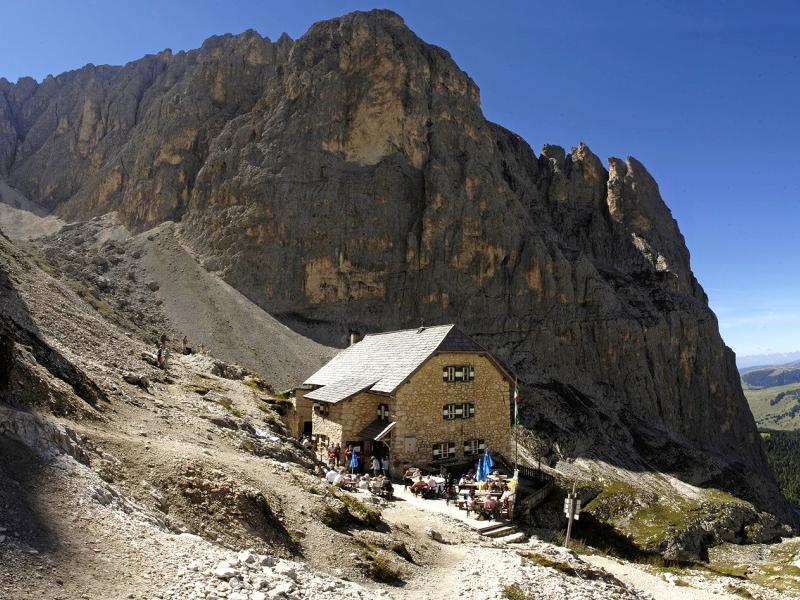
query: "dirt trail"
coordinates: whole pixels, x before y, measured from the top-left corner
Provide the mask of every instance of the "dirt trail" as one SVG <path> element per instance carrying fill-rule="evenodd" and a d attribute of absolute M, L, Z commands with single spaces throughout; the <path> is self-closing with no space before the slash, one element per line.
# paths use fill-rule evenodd
<path fill-rule="evenodd" d="M 717 593 L 699 589 L 685 585 L 676 586 L 653 574 L 647 572 L 630 563 L 625 563 L 610 557 L 595 555 L 584 556 L 587 562 L 603 569 L 634 588 L 650 595 L 655 600 L 714 600 L 739 598 L 740 596 L 728 593 Z"/>

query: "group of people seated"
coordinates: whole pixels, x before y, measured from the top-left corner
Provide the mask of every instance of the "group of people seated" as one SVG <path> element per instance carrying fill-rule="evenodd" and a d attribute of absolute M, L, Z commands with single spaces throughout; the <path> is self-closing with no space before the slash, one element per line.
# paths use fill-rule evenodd
<path fill-rule="evenodd" d="M 326 480 L 329 484 L 343 488 L 368 490 L 374 494 L 391 499 L 393 496 L 393 485 L 388 475 L 379 475 L 371 477 L 367 474 L 362 476 L 357 474 L 351 474 L 342 466 L 329 469 L 324 463 L 319 462 L 315 465 L 314 472 L 317 476 Z"/>
<path fill-rule="evenodd" d="M 315 466 L 314 471 L 315 475 L 324 479 L 330 484 L 339 487 L 354 487 L 358 480 L 358 476 L 350 475 L 343 466 L 332 468 L 328 468 L 322 462 L 318 462 Z"/>
<path fill-rule="evenodd" d="M 412 467 L 406 470 L 403 477 L 404 483 L 404 489 L 409 489 L 416 496 L 418 495 L 426 499 L 443 497 L 447 482 L 446 477 L 437 477 L 432 474 L 425 476 L 419 468 Z"/>
<path fill-rule="evenodd" d="M 381 474 L 376 476 L 370 477 L 369 474 L 361 475 L 357 488 L 370 491 L 372 494 L 381 496 L 392 500 L 394 490 L 393 485 L 389 477 Z"/>
<path fill-rule="evenodd" d="M 466 509 L 468 516 L 470 511 L 473 511 L 479 515 L 483 515 L 489 518 L 496 518 L 500 516 L 503 511 L 508 511 L 510 507 L 511 499 L 514 493 L 504 481 L 497 481 L 498 486 L 493 486 L 490 493 L 479 498 L 476 494 L 476 488 L 472 487 L 460 488 L 460 493 L 459 505 Z M 496 492 L 500 492 L 499 498 Z"/>

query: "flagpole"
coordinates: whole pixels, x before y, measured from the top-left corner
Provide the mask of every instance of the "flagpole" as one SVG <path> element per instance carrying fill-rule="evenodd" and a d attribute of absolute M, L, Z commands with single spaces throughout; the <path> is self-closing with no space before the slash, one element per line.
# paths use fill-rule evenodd
<path fill-rule="evenodd" d="M 518 389 L 517 380 L 515 376 L 514 401 L 514 434 L 515 448 L 514 471 L 514 475 L 517 476 L 518 470 L 518 400 Z"/>

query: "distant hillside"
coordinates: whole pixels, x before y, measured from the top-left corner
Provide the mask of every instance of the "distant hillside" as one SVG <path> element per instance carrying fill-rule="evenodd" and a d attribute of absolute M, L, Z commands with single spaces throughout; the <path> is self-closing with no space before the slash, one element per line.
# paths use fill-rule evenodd
<path fill-rule="evenodd" d="M 800 383 L 800 366 L 790 364 L 785 366 L 758 368 L 751 369 L 741 372 L 741 378 L 744 383 L 751 387 L 763 388 L 767 387 L 782 386 L 795 383 Z"/>
<path fill-rule="evenodd" d="M 800 430 L 800 383 L 788 385 L 753 389 L 745 387 L 744 392 L 758 426 L 762 429 Z"/>
<path fill-rule="evenodd" d="M 800 430 L 800 362 L 792 362 L 787 364 L 740 369 L 743 389 L 749 405 L 757 424 L 761 429 L 790 430 Z"/>
<path fill-rule="evenodd" d="M 766 445 L 769 460 L 786 498 L 795 504 L 800 506 L 800 431 L 770 431 L 762 435 Z"/>

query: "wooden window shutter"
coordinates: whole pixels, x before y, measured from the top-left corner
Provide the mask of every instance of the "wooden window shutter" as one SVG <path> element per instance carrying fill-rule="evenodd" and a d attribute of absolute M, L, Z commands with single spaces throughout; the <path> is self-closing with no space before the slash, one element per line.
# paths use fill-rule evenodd
<path fill-rule="evenodd" d="M 434 444 L 432 450 L 432 454 L 434 459 L 438 459 L 441 458 L 441 444 Z"/>
<path fill-rule="evenodd" d="M 456 446 L 455 442 L 448 442 L 448 457 L 451 458 L 455 457 L 456 451 Z"/>

